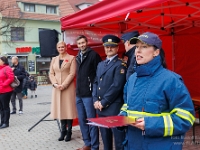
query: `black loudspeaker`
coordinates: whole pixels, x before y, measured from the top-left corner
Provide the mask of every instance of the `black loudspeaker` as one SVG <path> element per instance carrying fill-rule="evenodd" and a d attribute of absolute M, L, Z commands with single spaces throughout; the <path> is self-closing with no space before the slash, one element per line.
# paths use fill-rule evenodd
<path fill-rule="evenodd" d="M 42 30 L 44 31 L 39 31 L 39 37 L 40 49 L 40 53 L 42 57 L 53 57 L 58 55 L 57 48 L 56 50 L 56 45 L 58 41 L 58 32 L 55 30 Z"/>

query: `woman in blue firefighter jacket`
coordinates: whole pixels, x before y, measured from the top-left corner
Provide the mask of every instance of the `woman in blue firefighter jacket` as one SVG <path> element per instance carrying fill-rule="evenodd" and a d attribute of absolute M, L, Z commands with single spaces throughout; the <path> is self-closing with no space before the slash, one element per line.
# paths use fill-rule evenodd
<path fill-rule="evenodd" d="M 124 99 L 125 103 L 121 109 L 120 115 L 134 117 L 138 118 L 136 123 L 132 124 L 127 127 L 125 146 L 125 150 L 154 150 L 158 149 L 167 150 L 181 150 L 184 139 L 185 133 L 188 131 L 195 121 L 193 104 L 189 93 L 186 87 L 183 82 L 182 78 L 177 74 L 168 70 L 163 67 L 163 57 L 161 57 L 160 52 L 162 46 L 162 42 L 157 35 L 149 32 L 146 32 L 138 37 L 130 40 L 131 43 L 136 43 L 136 48 L 135 52 L 136 60 L 136 72 L 131 75 L 124 88 Z"/>

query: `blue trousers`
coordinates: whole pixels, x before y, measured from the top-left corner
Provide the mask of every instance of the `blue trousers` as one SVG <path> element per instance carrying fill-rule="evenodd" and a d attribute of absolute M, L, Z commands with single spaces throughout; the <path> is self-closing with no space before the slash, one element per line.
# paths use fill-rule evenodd
<path fill-rule="evenodd" d="M 98 127 L 92 126 L 87 125 L 88 121 L 85 119 L 90 118 L 95 118 L 96 116 L 96 110 L 95 110 L 93 105 L 93 101 L 92 97 L 76 97 L 76 103 L 78 114 L 78 118 L 81 131 L 83 139 L 84 142 L 86 146 L 90 146 L 92 150 L 98 150 L 99 148 L 99 132 Z"/>

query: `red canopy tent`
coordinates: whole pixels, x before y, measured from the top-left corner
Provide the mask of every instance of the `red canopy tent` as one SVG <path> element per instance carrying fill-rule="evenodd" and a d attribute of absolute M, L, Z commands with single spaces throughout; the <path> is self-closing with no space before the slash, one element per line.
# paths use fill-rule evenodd
<path fill-rule="evenodd" d="M 134 0 L 119 0 L 115 1 L 111 0 L 104 0 L 88 8 L 71 15 L 61 18 L 61 27 L 64 32 L 64 37 L 65 41 L 71 44 L 74 44 L 74 39 L 78 33 L 85 34 L 91 37 L 90 42 L 97 46 L 97 51 L 99 43 L 101 43 L 101 37 L 106 33 L 110 33 L 118 35 L 134 30 L 137 30 L 141 33 L 149 31 L 159 34 L 163 42 L 163 47 L 165 51 L 168 67 L 182 76 L 192 96 L 200 96 L 200 62 L 198 59 L 200 56 L 200 44 L 198 44 L 198 40 L 200 40 L 200 1 L 198 0 Z"/>

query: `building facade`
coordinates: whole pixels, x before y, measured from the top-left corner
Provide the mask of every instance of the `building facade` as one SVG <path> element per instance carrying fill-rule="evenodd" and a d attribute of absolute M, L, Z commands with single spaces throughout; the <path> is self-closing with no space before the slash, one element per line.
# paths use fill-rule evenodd
<path fill-rule="evenodd" d="M 60 18 L 73 13 L 91 5 L 99 1 L 97 0 L 52 0 L 42 0 L 44 1 L 36 0 L 1 0 L 0 5 L 0 50 L 0 55 L 4 55 L 8 56 L 9 60 L 10 60 L 12 56 L 18 56 L 20 62 L 30 74 L 39 74 L 48 73 L 51 57 L 42 57 L 40 54 L 40 46 L 39 35 L 41 31 L 48 30 L 55 30 L 59 32 L 58 36 L 59 40 L 62 40 L 62 36 L 60 28 Z M 29 55 L 31 55 L 31 62 L 29 59 Z M 35 64 L 32 67 L 31 64 Z"/>

